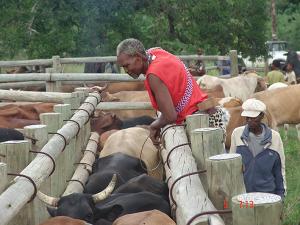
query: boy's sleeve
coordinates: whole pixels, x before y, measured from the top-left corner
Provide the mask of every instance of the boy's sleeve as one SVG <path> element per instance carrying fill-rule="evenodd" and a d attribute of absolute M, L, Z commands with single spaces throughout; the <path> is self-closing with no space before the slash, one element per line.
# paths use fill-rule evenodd
<path fill-rule="evenodd" d="M 282 173 L 281 162 L 279 154 L 278 153 L 278 158 L 276 160 L 273 168 L 273 172 L 275 179 L 275 186 L 276 184 L 275 194 L 280 195 L 283 200 L 285 192 L 283 177 Z"/>

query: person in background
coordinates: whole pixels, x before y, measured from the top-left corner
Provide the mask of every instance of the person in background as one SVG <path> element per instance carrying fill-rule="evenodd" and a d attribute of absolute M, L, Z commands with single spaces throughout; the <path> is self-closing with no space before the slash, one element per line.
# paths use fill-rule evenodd
<path fill-rule="evenodd" d="M 121 41 L 117 47 L 117 63 L 124 68 L 125 72 L 129 74 L 133 78 L 138 78 L 140 74 L 144 74 L 146 78 L 145 81 L 145 86 L 147 90 L 153 107 L 161 112 L 161 114 L 150 126 L 150 138 L 155 145 L 159 145 L 160 129 L 169 124 L 175 123 L 179 124 L 183 122 L 186 116 L 194 113 L 198 111 L 197 104 L 207 99 L 207 94 L 202 91 L 182 61 L 176 56 L 158 47 L 145 50 L 144 45 L 137 39 L 130 38 Z"/>
<path fill-rule="evenodd" d="M 280 61 L 278 60 L 273 60 L 271 67 L 271 71 L 267 73 L 266 82 L 267 82 L 269 86 L 275 83 L 280 82 L 284 82 L 284 74 L 281 72 L 280 67 Z"/>
<path fill-rule="evenodd" d="M 203 60 L 201 59 L 197 59 L 197 60 L 191 63 L 190 62 L 189 69 L 190 73 L 194 76 L 201 76 L 205 74 L 206 74 L 205 65 Z M 204 52 L 202 48 L 198 48 L 197 53 L 198 56 L 202 56 Z"/>
<path fill-rule="evenodd" d="M 253 98 L 245 101 L 242 106 L 243 111 L 241 115 L 246 118 L 247 125 L 235 128 L 231 137 L 231 142 L 230 153 L 239 153 L 242 157 L 244 181 L 247 192 L 264 192 L 277 194 L 283 198 L 286 190 L 285 177 L 285 158 L 282 140 L 279 133 L 269 128 L 268 126 L 261 122 L 264 116 L 266 109 L 266 105 L 261 101 Z"/>
<path fill-rule="evenodd" d="M 296 77 L 293 66 L 293 64 L 289 63 L 288 63 L 286 67 L 286 69 L 285 80 L 288 85 L 297 84 Z"/>

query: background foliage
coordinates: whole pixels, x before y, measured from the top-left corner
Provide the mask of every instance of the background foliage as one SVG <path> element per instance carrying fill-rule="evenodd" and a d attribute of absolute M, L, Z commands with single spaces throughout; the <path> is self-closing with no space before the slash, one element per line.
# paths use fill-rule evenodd
<path fill-rule="evenodd" d="M 213 1 L 207 0 L 187 0 L 183 1 L 169 0 L 84 0 L 44 0 L 0 0 L 0 58 L 5 59 L 15 58 L 19 55 L 28 58 L 48 58 L 54 55 L 67 56 L 75 56 L 115 55 L 115 47 L 123 38 L 134 37 L 140 39 L 146 47 L 161 46 L 176 54 L 194 54 L 197 48 L 201 47 L 209 54 L 225 54 L 231 49 L 236 49 L 245 56 L 256 56 L 263 55 L 265 50 L 264 43 L 271 37 L 270 8 L 270 1 L 262 0 L 217 0 Z M 277 0 L 278 24 L 278 35 L 280 39 L 289 41 L 292 48 L 300 50 L 300 35 L 298 31 L 300 27 L 300 6 L 298 0 Z"/>

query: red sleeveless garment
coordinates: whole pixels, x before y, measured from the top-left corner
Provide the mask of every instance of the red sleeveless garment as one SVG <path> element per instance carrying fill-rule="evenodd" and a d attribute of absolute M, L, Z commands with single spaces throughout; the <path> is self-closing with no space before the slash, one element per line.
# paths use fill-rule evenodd
<path fill-rule="evenodd" d="M 152 60 L 147 70 L 146 75 L 145 86 L 147 90 L 150 97 L 151 102 L 154 108 L 158 110 L 157 103 L 152 93 L 149 83 L 149 74 L 152 74 L 158 77 L 165 84 L 168 89 L 172 99 L 175 109 L 177 113 L 177 118 L 176 123 L 178 124 L 182 123 L 186 116 L 191 114 L 198 110 L 197 103 L 201 102 L 207 98 L 207 93 L 202 92 L 200 88 L 184 64 L 179 58 L 164 50 L 160 48 L 154 48 L 147 51 L 152 57 Z"/>

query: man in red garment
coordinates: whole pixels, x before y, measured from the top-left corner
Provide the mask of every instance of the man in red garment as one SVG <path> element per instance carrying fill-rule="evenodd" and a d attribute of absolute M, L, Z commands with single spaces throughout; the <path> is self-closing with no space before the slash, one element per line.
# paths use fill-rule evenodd
<path fill-rule="evenodd" d="M 182 123 L 187 115 L 191 115 L 198 110 L 197 104 L 207 99 L 207 93 L 202 92 L 183 62 L 176 56 L 160 48 L 153 48 L 146 50 L 141 42 L 136 39 L 131 38 L 121 41 L 117 48 L 117 63 L 124 68 L 126 73 L 135 79 L 139 77 L 140 74 L 144 74 L 146 78 L 145 85 L 151 100 L 153 107 L 161 112 L 161 114 L 150 126 L 150 137 L 155 145 L 159 144 L 160 129 L 168 124 L 174 123 L 178 124 Z"/>

